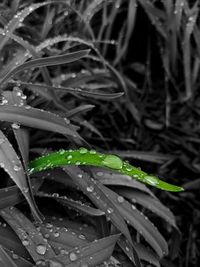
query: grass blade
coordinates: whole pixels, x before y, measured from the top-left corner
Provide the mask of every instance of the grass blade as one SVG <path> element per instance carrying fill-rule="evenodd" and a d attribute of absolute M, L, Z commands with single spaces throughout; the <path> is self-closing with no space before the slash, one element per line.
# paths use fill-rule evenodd
<path fill-rule="evenodd" d="M 14 261 L 7 253 L 1 245 L 0 246 L 0 259 L 1 267 L 9 267 L 7 266 L 12 267 L 17 267 L 17 266 Z"/>
<path fill-rule="evenodd" d="M 51 131 L 75 138 L 77 138 L 81 139 L 81 138 L 76 131 L 73 125 L 71 125 L 69 120 L 63 118 L 53 113 L 49 112 L 39 109 L 33 108 L 29 106 L 23 107 L 23 106 L 1 105 L 0 108 L 0 120 L 2 120 L 10 122 L 15 123 L 16 121 L 21 124 L 28 127 L 31 127 L 48 131 Z"/>
<path fill-rule="evenodd" d="M 55 254 L 53 250 L 46 240 L 43 237 L 40 233 L 27 217 L 24 216 L 20 211 L 13 207 L 12 207 L 0 211 L 1 216 L 5 219 L 12 228 L 18 236 L 20 239 L 22 243 L 26 248 L 36 263 L 39 260 L 44 260 L 47 258 L 51 258 L 55 256 Z"/>
<path fill-rule="evenodd" d="M 32 197 L 30 193 L 30 187 L 27 181 L 24 170 L 23 166 L 16 153 L 12 146 L 1 130 L 0 133 L 0 157 L 1 167 L 8 173 L 10 177 L 16 184 L 21 191 L 30 206 L 31 209 L 36 218 L 40 221 L 40 217 L 38 213 L 37 208 Z"/>
<path fill-rule="evenodd" d="M 28 61 L 23 64 L 19 66 L 18 66 L 5 75 L 1 80 L 0 83 L 3 84 L 7 81 L 13 76 L 20 72 L 30 68 L 40 67 L 51 66 L 69 63 L 73 62 L 87 56 L 90 51 L 91 50 L 81 50 L 81 51 L 65 54 L 57 56 L 48 57 L 44 58 L 40 58 Z"/>
<path fill-rule="evenodd" d="M 59 255 L 54 258 L 50 260 L 50 264 L 52 261 L 59 262 L 64 262 L 66 266 L 71 267 L 84 266 L 85 263 L 91 267 L 94 267 L 102 263 L 106 260 L 109 259 L 113 252 L 114 248 L 115 245 L 120 235 L 119 234 L 115 235 L 114 235 L 97 240 L 86 245 L 73 250 L 69 251 L 69 256 L 63 255 Z"/>

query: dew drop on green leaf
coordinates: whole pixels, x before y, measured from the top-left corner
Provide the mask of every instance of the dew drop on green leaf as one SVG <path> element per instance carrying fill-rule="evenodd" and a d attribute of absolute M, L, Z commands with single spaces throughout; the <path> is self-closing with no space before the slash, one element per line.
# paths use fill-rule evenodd
<path fill-rule="evenodd" d="M 96 154 L 96 151 L 92 149 L 91 151 L 90 149 L 90 154 Z"/>
<path fill-rule="evenodd" d="M 123 165 L 123 163 L 121 159 L 117 156 L 113 155 L 109 155 L 105 157 L 102 163 L 103 165 L 112 169 L 121 169 Z"/>
<path fill-rule="evenodd" d="M 153 176 L 145 176 L 144 178 L 147 183 L 151 185 L 155 185 L 154 186 L 159 184 L 159 179 Z"/>
<path fill-rule="evenodd" d="M 79 150 L 79 151 L 81 154 L 85 154 L 89 151 L 85 148 L 81 147 Z"/>

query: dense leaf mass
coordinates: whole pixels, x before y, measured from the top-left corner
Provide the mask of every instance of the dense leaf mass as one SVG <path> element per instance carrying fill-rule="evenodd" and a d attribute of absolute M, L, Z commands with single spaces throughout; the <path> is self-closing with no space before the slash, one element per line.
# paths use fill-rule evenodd
<path fill-rule="evenodd" d="M 81 267 L 163 266 L 196 267 L 200 265 L 199 244 L 199 202 L 197 198 L 200 186 L 199 178 L 200 170 L 199 149 L 199 109 L 200 55 L 199 1 L 179 0 L 158 1 L 150 0 L 54 0 L 47 1 L 30 0 L 0 0 L 0 215 L 0 266 L 5 267 L 62 267 L 66 266 Z M 165 191 L 182 191 L 186 191 L 174 193 Z"/>

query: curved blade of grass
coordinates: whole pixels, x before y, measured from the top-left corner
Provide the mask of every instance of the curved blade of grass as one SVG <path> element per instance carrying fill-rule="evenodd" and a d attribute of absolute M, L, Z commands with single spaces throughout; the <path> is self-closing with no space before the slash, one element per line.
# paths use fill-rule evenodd
<path fill-rule="evenodd" d="M 135 243 L 134 241 L 134 247 L 138 255 L 141 260 L 149 263 L 152 265 L 157 266 L 155 267 L 160 267 L 159 259 L 157 255 L 152 252 L 154 251 L 149 250 L 141 244 L 139 243 Z M 130 250 L 128 246 L 127 240 L 122 236 L 121 236 L 117 243 L 130 260 L 134 263 L 134 262 L 131 256 Z"/>
<path fill-rule="evenodd" d="M 198 13 L 196 11 L 196 14 L 192 16 L 189 17 L 188 21 L 186 26 L 184 39 L 182 44 L 183 54 L 184 73 L 185 79 L 185 88 L 186 92 L 185 96 L 185 100 L 187 100 L 193 95 L 192 82 L 192 76 L 191 70 L 192 72 L 191 66 L 192 62 L 191 61 L 191 47 L 192 49 L 191 42 L 191 36 L 194 29 L 194 27 L 196 23 Z"/>
<path fill-rule="evenodd" d="M 29 135 L 27 129 L 24 128 L 17 124 L 14 124 L 14 128 L 13 126 L 12 129 L 13 131 L 18 144 L 19 149 L 23 160 L 24 165 L 27 166 L 28 162 L 29 152 Z M 25 102 L 26 97 L 21 90 L 17 87 L 15 87 L 13 92 L 9 91 L 4 91 L 2 94 L 5 100 L 6 99 L 8 102 L 8 104 L 13 105 L 26 106 L 26 100 Z"/>
<path fill-rule="evenodd" d="M 68 87 L 64 87 L 58 86 L 60 87 L 44 85 L 40 84 L 35 84 L 27 83 L 19 81 L 21 85 L 23 85 L 27 87 L 25 88 L 35 91 L 36 89 L 38 93 L 41 90 L 45 90 L 47 89 L 52 91 L 56 90 L 60 90 L 67 93 L 71 93 L 79 95 L 87 96 L 97 98 L 97 99 L 110 100 L 121 97 L 121 96 L 125 94 L 123 92 L 113 93 L 108 93 L 94 92 L 83 89 L 85 90 L 83 90 L 79 88 Z"/>
<path fill-rule="evenodd" d="M 40 233 L 27 217 L 24 216 L 20 211 L 13 207 L 11 208 L 7 208 L 3 210 L 0 211 L 1 216 L 2 216 L 12 228 L 18 236 L 20 239 L 22 243 L 26 248 L 31 256 L 34 260 L 36 262 L 39 260 L 44 260 L 48 258 L 51 258 L 55 256 L 55 254 L 53 250 L 46 240 L 43 237 Z"/>
<path fill-rule="evenodd" d="M 166 19 L 165 17 L 166 15 L 164 11 L 158 8 L 150 1 L 143 0 L 139 0 L 140 5 L 141 5 L 147 14 L 147 15 L 152 23 L 155 27 L 156 29 L 161 35 L 163 37 L 166 39 L 166 32 L 164 27 L 160 21 L 161 19 L 161 21 Z"/>
<path fill-rule="evenodd" d="M 15 15 L 12 20 L 10 20 L 8 24 L 5 26 L 4 30 L 10 33 L 14 32 L 14 30 L 20 26 L 26 17 L 30 14 L 35 10 L 40 7 L 45 5 L 50 4 L 50 0 L 49 2 L 34 4 L 26 8 L 25 8 L 21 11 L 16 14 Z M 6 43 L 8 41 L 9 37 L 5 35 L 0 41 L 0 51 Z"/>
<path fill-rule="evenodd" d="M 92 167 L 92 172 L 95 178 L 99 179 L 104 185 L 119 186 L 126 187 L 124 188 L 128 187 L 132 189 L 135 189 L 140 190 L 152 196 L 153 197 L 155 197 L 153 193 L 145 185 L 141 183 L 136 180 L 132 179 L 130 176 L 124 175 L 120 173 L 114 172 L 109 172 L 108 170 L 104 170 L 96 168 L 94 170 Z"/>
<path fill-rule="evenodd" d="M 159 259 L 156 254 L 152 253 L 154 252 L 150 250 L 143 246 L 142 244 L 138 243 L 134 243 L 134 245 L 139 256 L 141 260 L 146 262 L 157 267 L 160 267 Z"/>
<path fill-rule="evenodd" d="M 5 170 L 21 191 L 28 203 L 31 209 L 31 210 L 39 222 L 41 220 L 36 206 L 34 201 L 29 191 L 30 187 L 26 178 L 26 177 L 23 166 L 11 144 L 3 133 L 4 132 L 0 131 L 0 157 L 1 167 Z"/>
<path fill-rule="evenodd" d="M 5 75 L 1 80 L 0 83 L 3 84 L 7 81 L 13 76 L 22 71 L 31 68 L 49 66 L 51 66 L 69 63 L 73 62 L 82 58 L 86 56 L 91 51 L 89 50 L 80 50 L 82 51 L 74 52 L 57 56 L 48 57 L 44 58 L 40 58 L 28 61 L 23 64 L 19 66 L 18 66 Z"/>
<path fill-rule="evenodd" d="M 127 50 L 129 44 L 130 38 L 131 38 L 135 23 L 136 16 L 137 10 L 137 4 L 136 0 L 129 0 L 128 9 L 126 10 L 128 10 L 126 30 L 125 36 L 124 40 L 123 45 L 124 46 L 120 47 L 120 52 L 116 57 L 114 64 L 115 66 L 118 62 L 119 64 L 120 59 L 123 57 Z"/>
<path fill-rule="evenodd" d="M 115 245 L 120 235 L 119 234 L 115 235 L 114 235 L 100 239 L 78 248 L 73 250 L 69 251 L 69 256 L 67 255 L 59 255 L 53 258 L 49 261 L 51 264 L 51 260 L 57 262 L 61 262 L 65 263 L 65 266 L 69 267 L 73 267 L 88 265 L 91 267 L 94 267 L 102 263 L 106 260 L 109 259 L 113 252 L 114 248 Z"/>
<path fill-rule="evenodd" d="M 116 205 L 120 213 L 123 217 L 124 219 L 128 221 L 130 225 L 136 229 L 145 239 L 156 252 L 160 258 L 164 256 L 166 254 L 168 254 L 168 248 L 167 243 L 156 227 L 149 221 L 148 217 L 145 217 L 143 213 L 139 212 L 136 207 L 119 195 L 113 191 L 108 189 L 106 186 L 105 188 L 105 192 L 108 190 L 109 196 Z"/>
<path fill-rule="evenodd" d="M 72 165 L 88 165 L 107 168 L 115 170 L 121 173 L 132 177 L 135 179 L 153 186 L 164 190 L 176 192 L 183 191 L 183 188 L 169 184 L 159 179 L 155 176 L 149 175 L 143 171 L 135 167 L 124 161 L 124 163 L 117 155 L 110 155 L 98 153 L 93 150 L 89 151 L 85 148 L 81 148 L 78 150 L 74 150 L 70 151 L 64 150 L 52 153 L 34 160 L 30 162 L 29 167 L 29 172 L 32 173 L 61 166 Z"/>
<path fill-rule="evenodd" d="M 80 114 L 87 112 L 91 110 L 96 106 L 93 105 L 82 105 L 77 107 L 73 109 L 72 109 L 69 111 L 65 113 L 65 115 L 67 118 L 71 118 Z M 80 122 L 81 124 L 81 121 Z"/>
<path fill-rule="evenodd" d="M 117 192 L 125 197 L 129 199 L 134 203 L 137 203 L 148 209 L 162 218 L 172 226 L 176 228 L 177 228 L 175 218 L 171 211 L 165 206 L 156 198 L 146 194 L 142 192 L 130 190 L 128 188 L 124 189 L 122 188 L 118 188 L 120 189 L 116 189 Z"/>
<path fill-rule="evenodd" d="M 85 204 L 80 201 L 76 201 L 65 196 L 58 196 L 60 195 L 56 193 L 50 194 L 41 192 L 37 192 L 36 195 L 42 197 L 51 198 L 55 200 L 63 205 L 67 207 L 70 207 L 75 210 L 85 215 L 92 216 L 102 216 L 106 213 L 98 209 L 96 209 Z"/>
<path fill-rule="evenodd" d="M 23 107 L 23 106 L 1 105 L 0 106 L 0 120 L 2 120 L 14 123 L 16 122 L 21 124 L 25 126 L 31 127 L 48 131 L 51 131 L 76 138 L 82 139 L 81 138 L 76 131 L 70 121 L 59 116 L 53 113 L 49 112 L 39 109 L 33 108 L 29 106 Z"/>

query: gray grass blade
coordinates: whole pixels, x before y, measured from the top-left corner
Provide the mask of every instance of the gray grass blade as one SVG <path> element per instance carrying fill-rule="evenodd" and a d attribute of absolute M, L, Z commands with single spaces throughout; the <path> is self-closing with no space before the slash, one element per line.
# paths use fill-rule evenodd
<path fill-rule="evenodd" d="M 4 132 L 0 131 L 0 159 L 1 167 L 8 173 L 10 177 L 16 184 L 21 191 L 30 206 L 31 209 L 36 218 L 40 221 L 40 216 L 39 216 L 37 208 L 32 197 L 30 193 L 30 187 L 26 178 L 25 172 L 22 164 L 11 144 L 3 133 Z"/>
<path fill-rule="evenodd" d="M 54 257 L 55 255 L 54 251 L 48 243 L 46 239 L 44 239 L 40 232 L 37 229 L 31 222 L 28 218 L 23 215 L 20 211 L 13 207 L 11 207 L 0 211 L 1 216 L 2 216 L 12 228 L 18 236 L 20 239 L 22 243 L 26 248 L 31 256 L 34 260 L 36 262 L 39 260 L 43 260 Z"/>
<path fill-rule="evenodd" d="M 7 81 L 12 77 L 18 73 L 24 70 L 31 68 L 40 67 L 51 66 L 69 63 L 73 62 L 82 58 L 86 56 L 91 51 L 89 50 L 81 50 L 81 51 L 65 54 L 57 56 L 54 56 L 43 58 L 34 59 L 24 63 L 25 64 L 20 65 L 13 69 L 8 73 L 1 79 L 0 83 L 3 84 Z"/>
<path fill-rule="evenodd" d="M 15 263 L 13 259 L 9 256 L 2 246 L 0 244 L 0 261 L 1 267 L 9 267 L 7 266 L 12 267 L 18 267 Z"/>
<path fill-rule="evenodd" d="M 16 122 L 28 127 L 31 127 L 48 131 L 51 131 L 75 138 L 79 138 L 81 141 L 81 138 L 76 131 L 74 126 L 70 124 L 69 120 L 63 118 L 53 113 L 49 112 L 39 109 L 33 108 L 29 106 L 23 107 L 23 106 L 1 105 L 0 108 L 0 120 L 8 121 L 9 122 L 14 123 Z"/>

